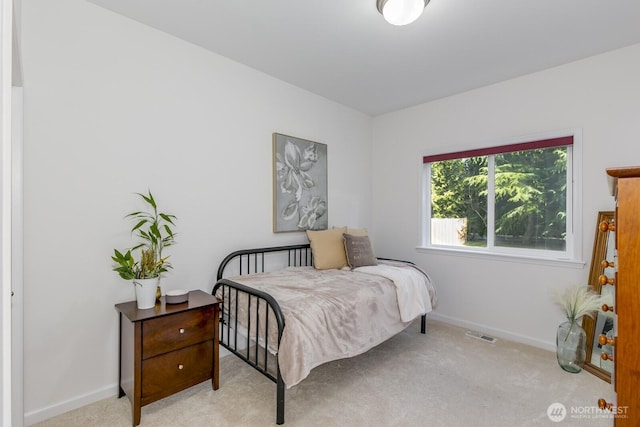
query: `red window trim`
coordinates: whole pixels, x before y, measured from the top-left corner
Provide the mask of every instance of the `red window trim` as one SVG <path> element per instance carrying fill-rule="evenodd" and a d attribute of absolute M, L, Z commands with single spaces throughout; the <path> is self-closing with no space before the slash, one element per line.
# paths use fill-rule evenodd
<path fill-rule="evenodd" d="M 522 143 L 511 144 L 500 146 L 462 151 L 451 153 L 423 156 L 423 163 L 430 163 L 434 162 L 474 157 L 492 155 L 512 152 L 555 147 L 568 146 L 573 145 L 573 136 L 565 136 L 563 137 L 553 138 Z"/>

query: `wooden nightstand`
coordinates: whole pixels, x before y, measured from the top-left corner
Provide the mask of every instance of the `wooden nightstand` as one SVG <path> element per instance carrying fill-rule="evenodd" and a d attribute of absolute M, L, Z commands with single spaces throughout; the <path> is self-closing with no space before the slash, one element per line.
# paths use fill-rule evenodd
<path fill-rule="evenodd" d="M 218 364 L 219 358 L 218 334 L 219 326 L 219 299 L 202 291 L 198 290 L 189 292 L 189 301 L 181 304 L 166 304 L 164 296 L 152 309 L 138 310 L 135 301 L 115 305 L 119 313 L 120 343 L 119 398 L 127 394 L 132 404 L 133 427 L 140 423 L 141 407 L 211 378 L 213 390 L 217 390 L 219 386 Z"/>

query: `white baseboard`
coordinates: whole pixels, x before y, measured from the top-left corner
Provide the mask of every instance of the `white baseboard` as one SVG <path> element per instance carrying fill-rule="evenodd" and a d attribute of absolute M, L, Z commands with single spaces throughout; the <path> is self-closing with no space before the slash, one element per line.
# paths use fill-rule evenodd
<path fill-rule="evenodd" d="M 92 392 L 69 399 L 65 401 L 54 404 L 44 408 L 29 412 L 24 414 L 24 425 L 29 426 L 67 412 L 107 398 L 118 396 L 119 388 L 118 384 L 112 384 Z M 220 348 L 220 358 L 230 355 L 231 353 L 224 348 Z"/>
<path fill-rule="evenodd" d="M 548 342 L 503 330 L 472 322 L 452 317 L 440 314 L 436 312 L 432 312 L 428 314 L 428 318 L 472 330 L 481 332 L 495 337 L 517 342 L 535 347 L 554 352 L 556 351 L 556 346 L 555 342 Z"/>
<path fill-rule="evenodd" d="M 104 399 L 115 396 L 118 394 L 119 389 L 117 384 L 112 384 L 98 390 L 63 401 L 47 407 L 30 412 L 24 414 L 24 422 L 26 426 L 29 426 L 53 417 L 95 402 Z"/>

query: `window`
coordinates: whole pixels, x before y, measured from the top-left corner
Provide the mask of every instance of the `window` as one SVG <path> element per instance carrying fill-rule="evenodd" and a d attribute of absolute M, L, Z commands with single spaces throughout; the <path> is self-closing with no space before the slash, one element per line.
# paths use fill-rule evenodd
<path fill-rule="evenodd" d="M 575 238 L 574 233 L 576 217 L 572 208 L 576 200 L 574 158 L 574 135 L 568 136 L 563 136 L 467 151 L 427 156 L 423 158 L 425 182 L 423 245 L 427 247 L 554 259 L 574 259 Z"/>

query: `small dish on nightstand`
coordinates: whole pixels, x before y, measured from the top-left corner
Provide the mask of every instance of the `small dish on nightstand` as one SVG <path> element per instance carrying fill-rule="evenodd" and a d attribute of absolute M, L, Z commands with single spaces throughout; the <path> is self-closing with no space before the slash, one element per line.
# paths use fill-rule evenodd
<path fill-rule="evenodd" d="M 188 301 L 188 290 L 170 290 L 172 291 L 167 291 L 165 295 L 167 304 L 178 304 L 183 303 Z"/>

